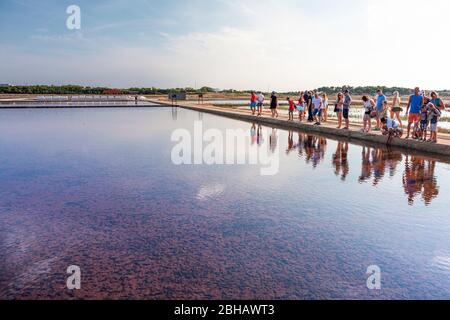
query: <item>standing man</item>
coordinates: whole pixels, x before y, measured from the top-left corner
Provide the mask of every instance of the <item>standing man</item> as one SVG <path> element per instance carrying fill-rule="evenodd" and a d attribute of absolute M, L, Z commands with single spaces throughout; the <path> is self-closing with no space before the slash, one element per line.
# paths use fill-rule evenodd
<path fill-rule="evenodd" d="M 349 113 L 350 107 L 352 103 L 352 97 L 350 96 L 350 92 L 348 89 L 344 91 L 344 96 L 343 113 L 343 117 L 345 120 L 345 125 L 344 129 L 348 130 L 349 128 Z"/>
<path fill-rule="evenodd" d="M 419 122 L 421 118 L 420 114 L 422 105 L 423 105 L 424 98 L 421 94 L 420 89 L 419 87 L 416 87 L 414 91 L 414 95 L 410 96 L 406 112 L 406 114 L 408 117 L 407 135 L 406 139 L 408 139 L 410 136 L 411 125 L 414 124 L 414 132 L 417 128 Z"/>
<path fill-rule="evenodd" d="M 257 97 L 258 116 L 261 116 L 263 111 L 263 107 L 265 98 L 262 92 L 258 92 Z"/>
<path fill-rule="evenodd" d="M 321 121 L 322 107 L 323 101 L 322 99 L 316 91 L 314 97 L 312 100 L 313 109 L 314 109 L 313 113 L 313 117 L 316 122 L 315 121 L 315 125 L 321 125 L 320 119 Z"/>
<path fill-rule="evenodd" d="M 376 118 L 377 124 L 375 130 L 376 131 L 380 131 L 381 129 L 381 119 L 385 110 L 384 109 L 384 102 L 386 101 L 386 97 L 383 93 L 381 89 L 378 89 L 377 92 L 376 109 L 377 113 Z"/>
<path fill-rule="evenodd" d="M 312 122 L 313 120 L 312 100 L 311 92 L 310 91 L 306 91 L 304 97 L 305 102 L 307 110 L 308 110 L 308 122 Z"/>

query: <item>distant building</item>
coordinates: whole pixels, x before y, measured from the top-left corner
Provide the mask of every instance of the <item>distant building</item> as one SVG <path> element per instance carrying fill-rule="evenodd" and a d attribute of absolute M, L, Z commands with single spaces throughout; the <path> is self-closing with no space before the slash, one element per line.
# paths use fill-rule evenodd
<path fill-rule="evenodd" d="M 11 87 L 14 85 L 10 84 L 0 84 L 0 87 L 4 87 L 2 88 L 7 87 Z"/>

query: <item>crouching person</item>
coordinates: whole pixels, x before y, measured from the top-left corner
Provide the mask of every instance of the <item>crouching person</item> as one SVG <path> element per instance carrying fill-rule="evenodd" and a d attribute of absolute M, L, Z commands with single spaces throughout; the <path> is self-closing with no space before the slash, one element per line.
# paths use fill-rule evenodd
<path fill-rule="evenodd" d="M 387 135 L 388 137 L 387 143 L 389 144 L 393 138 L 401 138 L 403 134 L 403 130 L 401 127 L 399 122 L 393 119 L 385 117 L 381 117 L 382 129 L 382 133 L 383 135 Z"/>

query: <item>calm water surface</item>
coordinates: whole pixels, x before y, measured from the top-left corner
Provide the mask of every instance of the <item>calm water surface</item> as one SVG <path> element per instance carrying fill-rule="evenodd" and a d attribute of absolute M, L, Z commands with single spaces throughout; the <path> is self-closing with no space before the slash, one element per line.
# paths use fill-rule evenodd
<path fill-rule="evenodd" d="M 2 110 L 0 114 L 0 299 L 113 298 L 162 299 L 321 299 L 329 298 L 398 299 L 450 298 L 450 165 L 445 161 L 349 143 L 301 133 L 284 131 L 185 110 L 135 109 L 44 110 Z M 269 153 L 279 147 L 280 169 L 276 176 L 261 176 L 259 167 L 254 165 L 176 166 L 171 162 L 171 133 L 180 127 L 193 131 L 194 121 L 203 121 L 204 128 L 233 129 L 247 129 L 252 151 L 261 147 Z M 66 289 L 66 268 L 76 264 L 82 269 L 82 289 L 73 293 Z M 372 292 L 366 288 L 366 270 L 369 265 L 378 265 L 382 272 L 382 290 Z"/>

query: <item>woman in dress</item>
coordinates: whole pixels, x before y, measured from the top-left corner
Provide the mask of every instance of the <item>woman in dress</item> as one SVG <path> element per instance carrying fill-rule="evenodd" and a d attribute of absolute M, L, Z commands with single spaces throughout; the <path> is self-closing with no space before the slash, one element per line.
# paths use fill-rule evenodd
<path fill-rule="evenodd" d="M 328 118 L 328 98 L 326 93 L 323 93 L 322 98 L 322 120 L 323 122 L 327 122 Z"/>
<path fill-rule="evenodd" d="M 304 120 L 305 116 L 305 107 L 304 96 L 304 92 L 301 92 L 300 95 L 298 102 L 297 108 L 299 117 L 299 121 L 301 122 Z"/>

